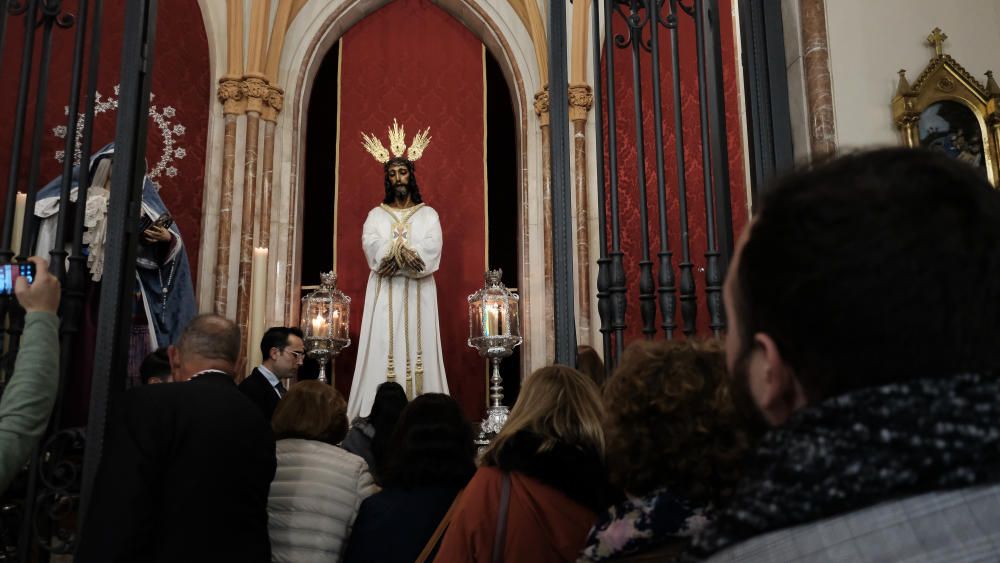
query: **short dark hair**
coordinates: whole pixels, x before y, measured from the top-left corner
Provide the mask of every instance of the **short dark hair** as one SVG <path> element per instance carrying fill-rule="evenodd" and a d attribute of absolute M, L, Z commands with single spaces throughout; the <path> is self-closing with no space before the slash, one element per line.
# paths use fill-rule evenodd
<path fill-rule="evenodd" d="M 395 194 L 388 176 L 388 171 L 391 166 L 401 164 L 407 167 L 410 174 L 409 178 L 410 196 L 411 201 L 416 204 L 423 203 L 415 173 L 415 164 L 404 157 L 395 157 L 384 163 L 384 187 L 385 193 L 383 201 L 384 204 L 392 204 L 395 200 Z"/>
<path fill-rule="evenodd" d="M 380 479 L 395 428 L 402 413 L 408 403 L 408 399 L 402 386 L 395 382 L 383 382 L 378 386 L 371 410 L 367 420 L 372 426 L 375 433 L 371 443 L 372 454 L 375 467 L 369 468 L 376 479 Z"/>
<path fill-rule="evenodd" d="M 765 195 L 738 260 L 732 291 L 742 347 L 740 358 L 748 357 L 753 335 L 762 332 L 773 338 L 784 360 L 791 366 L 811 403 L 855 389 L 917 378 L 1000 368 L 1000 197 L 980 171 L 936 152 L 892 148 L 849 154 L 788 175 Z"/>
<path fill-rule="evenodd" d="M 146 356 L 139 367 L 140 378 L 143 385 L 148 384 L 150 378 L 156 377 L 161 379 L 171 375 L 171 368 L 166 347 L 160 347 Z"/>
<path fill-rule="evenodd" d="M 577 370 L 586 375 L 599 387 L 603 387 L 607 377 L 606 369 L 603 361 L 596 350 L 592 347 L 588 345 L 578 345 L 577 362 Z"/>
<path fill-rule="evenodd" d="M 238 359 L 241 347 L 241 339 L 239 327 L 232 321 L 222 316 L 211 313 L 199 314 L 191 320 L 180 336 L 175 346 L 183 356 L 191 355 L 206 359 L 223 360 L 235 365 Z"/>
<path fill-rule="evenodd" d="M 471 424 L 465 419 L 457 402 L 451 396 L 429 392 L 412 400 L 404 410 L 396 426 L 383 480 L 384 486 L 409 488 L 418 487 L 464 487 L 475 472 L 475 449 Z"/>
<path fill-rule="evenodd" d="M 293 327 L 279 327 L 270 327 L 264 334 L 261 340 L 260 345 L 263 360 L 268 360 L 270 357 L 270 349 L 277 348 L 281 351 L 287 346 L 289 335 L 294 335 L 303 338 L 303 333 L 299 328 Z"/>

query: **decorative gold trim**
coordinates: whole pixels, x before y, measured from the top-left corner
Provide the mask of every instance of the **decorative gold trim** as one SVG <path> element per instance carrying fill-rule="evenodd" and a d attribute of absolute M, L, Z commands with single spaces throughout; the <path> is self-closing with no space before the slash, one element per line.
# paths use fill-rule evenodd
<path fill-rule="evenodd" d="M 341 139 L 342 91 L 342 67 L 344 48 L 344 37 L 339 38 L 338 61 L 337 100 L 337 115 L 335 149 L 334 207 L 333 214 L 333 238 L 332 257 L 333 271 L 337 272 L 337 247 L 339 220 L 338 221 L 339 206 L 340 184 L 339 178 L 341 157 L 340 152 Z"/>
<path fill-rule="evenodd" d="M 988 71 L 986 84 L 981 83 L 949 55 L 943 52 L 943 45 L 948 36 L 936 27 L 927 37 L 927 43 L 935 50 L 935 55 L 912 85 L 907 79 L 905 70 L 900 70 L 896 92 L 891 103 L 894 122 L 901 135 L 903 143 L 911 148 L 920 146 L 918 127 L 921 113 L 934 103 L 945 101 L 957 102 L 969 108 L 975 115 L 980 125 L 987 176 L 991 183 L 996 186 L 1000 177 L 1000 91 L 992 77 L 992 73 Z"/>
<path fill-rule="evenodd" d="M 484 43 L 482 46 L 482 93 L 483 109 L 482 113 L 483 127 L 483 186 L 484 208 L 484 241 L 485 246 L 484 253 L 484 269 L 489 270 L 489 209 L 488 164 L 487 152 L 488 148 L 488 133 L 487 129 L 488 121 L 488 101 L 487 82 L 486 59 L 486 47 Z"/>

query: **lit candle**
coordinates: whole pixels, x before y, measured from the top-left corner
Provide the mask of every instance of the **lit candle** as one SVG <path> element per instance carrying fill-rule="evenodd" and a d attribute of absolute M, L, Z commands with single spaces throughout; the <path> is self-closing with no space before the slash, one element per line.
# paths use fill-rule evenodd
<path fill-rule="evenodd" d="M 500 312 L 497 304 L 492 303 L 487 305 L 487 321 L 486 325 L 487 329 L 487 336 L 496 336 L 500 334 Z"/>
<path fill-rule="evenodd" d="M 261 363 L 262 358 L 259 346 L 253 344 L 259 343 L 263 336 L 267 303 L 267 273 L 268 249 L 256 247 L 254 251 L 251 274 L 251 302 L 249 336 L 250 362 L 255 366 Z"/>
<path fill-rule="evenodd" d="M 15 254 L 19 254 L 22 235 L 23 224 L 25 215 L 27 193 L 19 192 L 16 195 L 15 212 L 14 219 L 11 242 L 11 249 Z"/>
<path fill-rule="evenodd" d="M 317 313 L 316 317 L 312 319 L 313 336 L 318 337 L 327 337 L 327 325 L 326 320 L 321 313 Z"/>
<path fill-rule="evenodd" d="M 338 338 L 343 337 L 342 330 L 342 324 L 340 321 L 340 313 L 339 309 L 333 309 L 331 316 L 331 320 L 333 331 L 333 337 Z"/>

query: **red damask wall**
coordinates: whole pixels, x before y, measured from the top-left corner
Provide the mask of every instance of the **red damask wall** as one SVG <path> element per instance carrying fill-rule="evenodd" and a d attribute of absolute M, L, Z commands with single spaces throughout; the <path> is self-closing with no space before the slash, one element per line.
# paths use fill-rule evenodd
<path fill-rule="evenodd" d="M 621 240 L 627 283 L 626 342 L 641 338 L 642 320 L 638 305 L 641 250 L 640 194 L 638 184 L 637 148 L 631 47 L 614 50 L 617 139 L 617 166 L 619 181 L 619 214 Z M 679 47 L 684 155 L 690 247 L 698 301 L 697 326 L 699 335 L 710 336 L 705 295 L 705 274 L 706 224 L 704 177 L 702 170 L 700 111 L 697 75 L 694 19 L 681 14 Z M 747 209 L 739 112 L 740 101 L 737 81 L 738 63 L 735 52 L 730 0 L 720 0 L 719 6 L 723 63 L 723 75 L 731 198 L 734 232 L 739 233 L 747 221 Z M 680 210 L 677 175 L 673 88 L 673 75 L 670 63 L 670 36 L 662 27 L 658 39 L 661 47 L 660 68 L 668 229 L 668 236 L 676 282 L 679 288 L 681 253 Z M 654 279 L 656 275 L 657 254 L 660 250 L 655 149 L 651 55 L 641 50 L 641 92 L 643 99 L 643 119 L 647 205 L 649 210 L 647 227 Z M 622 17 L 615 15 L 614 33 L 627 35 L 627 25 Z M 682 324 L 678 299 L 676 319 L 679 335 Z M 662 320 L 657 306 L 656 326 L 659 335 Z M 605 164 L 609 146 L 605 142 Z M 607 115 L 603 118 L 607 133 Z M 606 164 L 605 179 L 610 174 Z"/>
<path fill-rule="evenodd" d="M 192 270 L 196 272 L 199 252 L 207 127 L 212 85 L 206 32 L 197 0 L 172 0 L 159 3 L 151 103 L 156 115 L 150 118 L 146 156 L 149 169 L 161 187 L 160 194 L 174 217 L 186 244 Z M 63 150 L 65 139 L 59 137 L 56 128 L 66 126 L 65 108 L 68 103 L 75 27 L 68 29 L 54 28 L 52 44 L 52 60 L 46 99 L 39 184 L 43 185 L 61 173 L 62 168 L 54 155 Z M 24 15 L 8 19 L 7 35 L 0 60 L 0 206 L 6 195 L 10 164 L 10 155 L 24 34 Z M 114 88 L 119 82 L 124 13 L 127 0 L 105 0 L 101 46 L 102 59 L 97 89 L 104 103 L 117 99 Z M 117 113 L 113 108 L 108 107 L 95 117 L 94 150 L 113 140 Z M 18 190 L 27 191 L 28 161 L 32 121 L 30 112 L 20 167 Z M 36 32 L 35 58 L 40 57 L 41 29 Z M 77 2 L 63 2 L 64 11 L 75 14 Z M 33 87 L 28 110 L 33 113 L 37 96 Z"/>

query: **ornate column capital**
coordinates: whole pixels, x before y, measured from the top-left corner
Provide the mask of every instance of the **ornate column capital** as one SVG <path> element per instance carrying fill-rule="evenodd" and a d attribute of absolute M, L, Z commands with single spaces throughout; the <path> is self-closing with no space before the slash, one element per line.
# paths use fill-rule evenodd
<path fill-rule="evenodd" d="M 263 113 L 268 93 L 268 83 L 262 76 L 250 74 L 245 76 L 242 83 L 243 93 L 247 100 L 247 111 L 253 111 L 259 114 Z"/>
<path fill-rule="evenodd" d="M 219 79 L 219 85 L 217 91 L 217 98 L 223 105 L 223 110 L 224 114 L 242 114 L 245 110 L 245 101 L 243 87 L 241 78 L 226 75 Z"/>
<path fill-rule="evenodd" d="M 281 111 L 283 107 L 283 89 L 273 85 L 268 85 L 265 100 L 265 104 L 261 118 L 272 123 L 277 121 L 277 116 Z"/>
<path fill-rule="evenodd" d="M 585 121 L 593 104 L 593 92 L 592 87 L 588 84 L 583 83 L 581 84 L 573 84 L 569 86 L 569 92 L 568 96 L 570 109 L 569 113 L 571 121 Z"/>
<path fill-rule="evenodd" d="M 540 119 L 540 126 L 545 127 L 549 125 L 550 121 L 550 103 L 549 88 L 547 84 L 543 89 L 534 95 L 534 107 L 536 114 Z"/>

